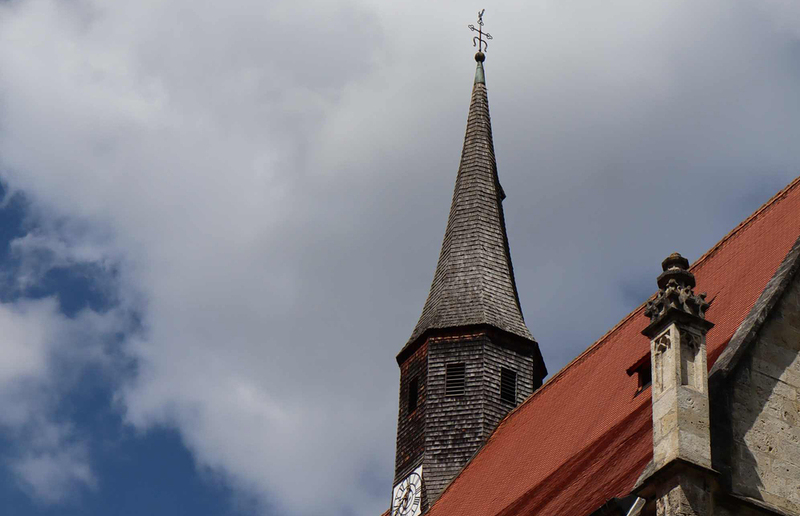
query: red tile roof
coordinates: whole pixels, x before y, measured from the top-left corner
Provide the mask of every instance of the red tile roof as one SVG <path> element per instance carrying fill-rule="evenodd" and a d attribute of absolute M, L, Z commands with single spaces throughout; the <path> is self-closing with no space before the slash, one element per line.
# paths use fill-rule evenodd
<path fill-rule="evenodd" d="M 648 323 L 642 305 L 558 373 L 502 421 L 485 445 L 446 490 L 428 513 L 432 516 L 457 515 L 486 516 L 520 514 L 584 516 L 590 514 L 610 499 L 627 496 L 652 455 L 652 427 L 649 388 L 637 396 L 637 377 L 627 375 L 626 370 L 649 352 L 649 340 L 640 333 Z M 697 279 L 696 292 L 707 292 L 711 304 L 706 317 L 716 325 L 707 335 L 709 368 L 719 356 L 800 234 L 800 181 L 799 177 L 737 227 L 697 261 L 691 268 Z"/>

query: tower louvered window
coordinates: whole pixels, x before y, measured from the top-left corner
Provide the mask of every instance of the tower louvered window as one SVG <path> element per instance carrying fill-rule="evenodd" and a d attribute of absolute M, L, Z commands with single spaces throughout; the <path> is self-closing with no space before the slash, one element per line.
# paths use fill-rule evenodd
<path fill-rule="evenodd" d="M 445 396 L 463 396 L 465 392 L 465 363 L 452 363 L 446 365 L 445 390 Z"/>
<path fill-rule="evenodd" d="M 507 368 L 501 368 L 501 382 L 500 397 L 501 401 L 515 405 L 516 405 L 516 389 L 517 375 L 515 371 Z"/>

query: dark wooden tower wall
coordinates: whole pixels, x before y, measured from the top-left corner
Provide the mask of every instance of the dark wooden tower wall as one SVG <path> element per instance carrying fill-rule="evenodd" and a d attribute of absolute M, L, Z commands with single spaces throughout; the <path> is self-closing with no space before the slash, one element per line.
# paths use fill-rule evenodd
<path fill-rule="evenodd" d="M 428 338 L 428 382 L 424 461 L 423 466 L 428 496 L 433 501 L 470 459 L 507 413 L 531 394 L 536 386 L 540 386 L 545 373 L 538 369 L 533 350 L 512 349 L 508 339 L 495 331 L 486 329 L 467 334 Z M 464 394 L 460 396 L 446 396 L 446 365 L 464 363 L 466 380 Z M 516 373 L 516 395 L 513 403 L 501 400 L 500 379 L 503 366 Z"/>
<path fill-rule="evenodd" d="M 541 358 L 538 354 L 538 348 L 520 345 L 513 340 L 498 334 L 490 332 L 490 340 L 484 349 L 484 418 L 486 423 L 485 427 L 488 431 L 485 436 L 487 438 L 510 409 L 520 404 L 538 388 L 542 385 L 546 372 L 541 365 Z M 502 367 L 516 372 L 516 394 L 514 402 L 510 404 L 500 399 L 501 388 L 500 384 Z"/>
<path fill-rule="evenodd" d="M 421 462 L 424 449 L 425 427 L 425 420 L 427 405 L 428 347 L 427 342 L 423 342 L 400 366 L 401 370 L 396 452 L 395 476 L 394 481 L 396 483 L 413 471 Z M 417 382 L 417 405 L 415 410 L 410 410 L 409 403 L 409 388 L 411 383 L 415 378 Z"/>
<path fill-rule="evenodd" d="M 425 454 L 423 468 L 425 483 L 429 499 L 435 500 L 440 492 L 468 460 L 483 440 L 485 432 L 483 421 L 483 351 L 487 337 L 477 334 L 473 336 L 468 335 L 429 339 L 429 409 L 426 420 Z M 465 366 L 464 394 L 460 396 L 445 396 L 446 365 L 461 363 Z"/>

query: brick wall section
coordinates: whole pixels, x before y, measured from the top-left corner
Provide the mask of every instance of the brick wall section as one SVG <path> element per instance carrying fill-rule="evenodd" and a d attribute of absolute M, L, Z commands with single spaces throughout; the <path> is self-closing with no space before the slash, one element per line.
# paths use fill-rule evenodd
<path fill-rule="evenodd" d="M 730 395 L 731 403 L 731 482 L 734 492 L 763 501 L 787 513 L 800 515 L 800 280 L 796 277 L 766 320 L 756 340 L 739 363 L 734 373 Z"/>
<path fill-rule="evenodd" d="M 427 379 L 427 355 L 428 347 L 427 343 L 423 343 L 401 366 L 397 440 L 396 447 L 395 484 L 413 471 L 419 464 L 424 450 Z M 416 410 L 409 415 L 408 398 L 408 389 L 409 383 L 413 377 L 418 377 L 418 404 Z"/>

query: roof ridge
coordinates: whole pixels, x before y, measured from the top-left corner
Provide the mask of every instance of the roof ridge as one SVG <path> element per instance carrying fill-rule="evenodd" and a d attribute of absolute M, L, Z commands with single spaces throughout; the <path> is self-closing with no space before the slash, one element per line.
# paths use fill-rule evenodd
<path fill-rule="evenodd" d="M 620 327 L 633 317 L 643 310 L 648 300 L 654 296 L 650 297 L 633 310 L 593 343 L 550 378 L 524 401 L 506 414 L 490 437 L 490 440 L 499 428 L 515 413 L 533 399 L 552 385 L 556 384 L 564 375 L 576 365 L 586 359 L 595 351 Z M 736 234 L 754 221 L 757 217 L 787 194 L 800 183 L 800 176 L 798 176 L 727 234 L 693 263 L 689 270 L 694 269 L 706 261 L 728 241 Z"/>
<path fill-rule="evenodd" d="M 765 211 L 784 197 L 794 188 L 800 183 L 800 176 L 798 176 L 785 187 L 768 200 L 749 216 L 745 220 L 740 223 L 694 262 L 690 268 L 692 270 L 701 265 L 715 253 L 737 233 L 753 222 Z"/>
<path fill-rule="evenodd" d="M 503 418 L 461 471 L 446 487 L 432 514 L 460 514 L 474 503 L 477 516 L 504 516 L 523 511 L 551 514 L 592 514 L 606 501 L 615 496 L 628 493 L 652 455 L 652 445 L 646 438 L 651 432 L 649 391 L 638 397 L 632 393 L 636 382 L 622 373 L 630 360 L 648 345 L 647 339 L 639 333 L 646 323 L 642 313 L 647 303 L 642 303 L 627 314 Z M 743 348 L 792 276 L 800 275 L 800 228 L 793 217 L 800 209 L 800 176 L 784 186 L 702 254 L 693 265 L 701 284 L 713 294 L 720 319 L 709 345 L 709 352 L 716 353 L 710 377 L 722 382 L 724 368 L 735 362 L 737 339 L 742 340 L 739 351 Z M 488 477 L 510 468 L 523 477 L 510 482 L 499 477 L 490 481 L 496 486 L 507 486 L 504 493 L 484 502 L 473 488 Z M 535 439 L 539 431 L 550 432 L 574 421 L 577 416 L 589 430 L 576 428 L 555 440 Z M 615 428 L 628 427 L 629 417 L 637 425 L 624 435 L 615 435 Z M 542 462 L 541 467 L 529 468 L 531 460 Z M 596 413 L 595 406 L 605 406 L 603 413 Z M 738 289 L 729 288 L 747 278 Z M 740 317 L 749 306 L 749 312 L 744 319 Z M 554 444 L 558 450 L 548 451 Z"/>
<path fill-rule="evenodd" d="M 491 439 L 497 431 L 511 415 L 515 413 L 535 397 L 553 384 L 557 383 L 566 372 L 578 363 L 583 361 L 590 355 L 599 348 L 602 343 L 621 326 L 634 316 L 638 314 L 646 305 L 647 301 L 645 301 L 631 312 L 627 315 L 580 354 L 574 358 L 566 365 L 554 375 L 549 378 L 542 386 L 537 389 L 521 403 L 508 412 L 504 418 L 499 423 L 489 439 Z"/>
<path fill-rule="evenodd" d="M 708 374 L 710 379 L 716 372 L 722 371 L 722 377 L 728 376 L 734 368 L 744 352 L 753 340 L 771 312 L 796 275 L 800 264 L 800 238 L 798 238 L 773 275 L 746 317 L 728 341 Z"/>

